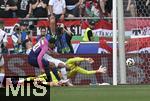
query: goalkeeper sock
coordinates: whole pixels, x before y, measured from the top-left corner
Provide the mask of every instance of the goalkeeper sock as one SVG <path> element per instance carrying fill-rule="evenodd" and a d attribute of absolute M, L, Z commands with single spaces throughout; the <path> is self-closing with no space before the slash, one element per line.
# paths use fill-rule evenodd
<path fill-rule="evenodd" d="M 66 68 L 64 67 L 60 69 L 63 79 L 66 80 L 67 79 L 67 75 Z"/>
<path fill-rule="evenodd" d="M 60 81 L 61 80 L 58 74 L 58 72 L 55 66 L 53 69 L 52 67 L 52 71 L 58 81 Z"/>
<path fill-rule="evenodd" d="M 5 75 L 4 73 L 0 73 L 0 87 L 4 86 L 3 85 L 3 82 Z"/>

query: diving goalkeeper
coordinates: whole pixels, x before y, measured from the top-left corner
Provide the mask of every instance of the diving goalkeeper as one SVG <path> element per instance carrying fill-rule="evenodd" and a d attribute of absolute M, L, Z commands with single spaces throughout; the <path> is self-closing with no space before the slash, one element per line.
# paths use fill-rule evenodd
<path fill-rule="evenodd" d="M 87 58 L 75 57 L 73 58 L 68 59 L 65 63 L 67 65 L 67 69 L 69 70 L 67 74 L 68 78 L 72 78 L 74 76 L 78 73 L 88 75 L 99 73 L 106 73 L 107 70 L 106 67 L 104 67 L 100 66 L 97 70 L 86 70 L 84 69 L 80 66 L 81 62 L 87 61 L 88 62 L 91 64 L 95 61 L 91 58 Z M 55 82 L 57 82 L 57 80 L 51 71 L 52 80 Z M 46 77 L 46 75 L 44 74 L 39 76 L 37 76 L 41 79 L 45 79 Z"/>
<path fill-rule="evenodd" d="M 91 58 L 87 58 L 75 57 L 73 58 L 71 58 L 66 61 L 67 69 L 69 69 L 68 76 L 67 74 L 68 78 L 71 78 L 77 74 L 77 73 L 89 75 L 91 74 L 102 73 L 106 73 L 107 70 L 106 67 L 104 67 L 100 66 L 99 69 L 95 70 L 89 70 L 91 71 L 87 70 L 84 69 L 80 66 L 81 62 L 86 61 L 90 63 L 91 64 L 95 61 Z"/>

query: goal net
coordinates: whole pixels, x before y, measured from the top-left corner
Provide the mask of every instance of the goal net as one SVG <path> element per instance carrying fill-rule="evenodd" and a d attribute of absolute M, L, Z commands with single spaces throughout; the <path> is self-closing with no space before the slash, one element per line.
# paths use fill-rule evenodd
<path fill-rule="evenodd" d="M 126 42 L 125 46 L 126 50 L 126 59 L 129 58 L 133 58 L 135 61 L 135 65 L 131 67 L 126 66 L 127 68 L 127 83 L 132 84 L 150 84 L 150 79 L 149 81 L 150 75 L 149 76 L 150 70 L 150 20 L 149 16 L 150 8 L 150 3 L 147 2 L 147 0 L 131 0 L 131 3 L 128 3 L 128 0 L 122 0 L 124 1 L 124 5 L 125 29 Z"/>

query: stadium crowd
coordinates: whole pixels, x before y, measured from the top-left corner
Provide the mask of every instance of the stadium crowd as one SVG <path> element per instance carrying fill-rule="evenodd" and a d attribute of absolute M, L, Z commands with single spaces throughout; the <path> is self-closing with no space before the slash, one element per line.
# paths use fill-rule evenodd
<path fill-rule="evenodd" d="M 101 13 L 103 13 L 108 16 L 111 16 L 112 4 L 112 0 L 1 0 L 0 3 L 0 18 L 12 18 L 16 17 L 19 18 L 23 18 L 36 17 L 34 18 L 41 17 L 48 17 L 48 15 L 51 16 L 54 14 L 59 18 L 60 15 L 62 20 L 63 18 L 64 17 L 71 17 L 88 16 L 99 16 L 99 10 L 100 8 L 101 10 L 100 14 Z M 51 12 L 51 6 L 53 6 L 53 12 Z"/>
<path fill-rule="evenodd" d="M 19 23 L 15 24 L 14 29 L 13 27 L 13 31 L 10 36 L 9 34 L 7 37 L 7 43 L 2 49 L 2 53 L 12 53 L 14 54 L 25 53 L 25 47 L 23 47 L 23 44 L 26 39 L 28 39 L 32 41 L 32 44 L 36 44 L 41 37 L 45 36 L 47 40 L 51 40 L 49 39 L 54 38 L 56 39 L 55 46 L 56 46 L 55 51 L 62 54 L 68 53 L 72 53 L 73 55 L 74 51 L 71 43 L 72 36 L 73 36 L 71 31 L 65 29 L 64 26 L 65 28 L 64 24 L 61 24 L 61 26 L 57 27 L 57 30 L 55 35 L 52 35 L 50 31 L 44 26 L 40 26 L 39 29 L 39 35 L 33 36 L 34 33 L 38 33 L 34 31 L 36 30 L 33 25 L 28 26 L 28 21 L 22 21 Z M 2 22 L 1 20 L 0 25 L 4 27 L 3 20 Z"/>
<path fill-rule="evenodd" d="M 44 35 L 50 35 L 50 37 L 57 37 L 58 42 L 57 43 L 57 52 L 62 53 L 74 53 L 72 48 L 71 41 L 73 34 L 71 31 L 66 30 L 65 26 L 61 27 L 56 25 L 59 21 L 59 23 L 63 23 L 63 22 L 66 17 L 70 18 L 77 17 L 106 17 L 111 17 L 112 15 L 112 0 L 1 0 L 0 3 L 0 18 L 48 18 L 49 24 L 50 22 L 50 27 L 40 27 L 40 34 L 44 33 Z M 12 36 L 11 36 L 13 43 L 14 48 L 13 53 L 21 53 L 23 52 L 22 48 L 23 50 L 22 44 L 24 40 L 29 38 L 30 39 L 35 43 L 37 39 L 36 39 L 32 37 L 34 33 L 35 28 L 36 27 L 32 25 L 27 21 L 20 21 L 20 23 L 15 25 L 14 26 Z M 146 17 L 149 16 L 149 0 L 142 0 L 144 1 L 139 0 L 135 1 L 136 0 L 130 0 L 126 1 L 124 0 L 124 3 L 127 11 L 131 13 L 131 16 L 142 16 Z M 88 20 L 90 26 L 91 21 L 94 24 L 99 21 L 99 19 L 92 19 Z M 91 33 L 92 27 L 89 32 L 88 37 L 91 36 L 91 38 L 93 37 L 92 32 Z M 62 36 L 65 36 L 66 41 L 64 42 L 64 40 Z M 63 44 L 59 44 L 63 42 L 63 43 L 66 43 L 64 47 Z M 65 49 L 70 49 L 64 51 L 63 49 L 65 46 Z M 89 37 L 90 40 L 87 41 L 93 41 Z M 7 52 L 5 48 L 4 52 Z M 83 40 L 87 40 L 88 39 L 84 39 Z M 87 36 L 83 35 L 85 36 L 84 38 Z"/>
<path fill-rule="evenodd" d="M 74 53 L 73 48 L 71 44 L 72 34 L 74 34 L 70 31 L 66 30 L 65 26 L 63 24 L 63 27 L 56 26 L 57 22 L 62 23 L 65 17 L 79 17 L 83 16 L 88 17 L 111 16 L 112 5 L 112 0 L 85 0 L 1 0 L 0 3 L 0 18 L 49 18 L 50 27 L 46 27 L 40 26 L 40 34 L 46 35 L 46 37 L 56 37 L 57 40 L 56 45 L 57 49 L 56 47 L 57 52 L 62 53 Z M 22 44 L 23 43 L 25 39 L 30 39 L 33 41 L 33 45 L 37 41 L 38 36 L 36 36 L 37 38 L 33 37 L 32 37 L 35 31 L 35 27 L 32 23 L 32 25 L 28 24 L 31 22 L 25 21 L 20 21 L 19 23 L 14 25 L 13 31 L 11 34 L 11 39 L 13 44 L 13 48 L 15 48 L 10 52 L 15 53 L 23 53 L 24 51 Z M 90 31 L 87 31 L 89 39 L 89 41 L 92 41 L 91 37 L 93 37 L 91 30 L 93 29 L 90 29 Z M 89 26 L 90 24 L 91 23 L 95 24 L 98 20 L 99 19 L 89 20 Z M 6 48 L 2 51 L 5 53 L 7 52 Z M 84 39 L 88 41 L 88 38 Z M 62 42 L 66 44 L 61 44 Z M 65 36 L 65 40 L 64 42 L 64 38 Z"/>
<path fill-rule="evenodd" d="M 111 17 L 112 13 L 112 0 L 1 0 L 0 3 L 0 18 L 16 18 L 14 17 L 21 18 L 44 18 L 49 16 L 51 19 L 54 13 L 57 20 L 59 17 L 60 19 L 64 19 L 64 17 L 73 17 L 88 16 L 92 17 L 107 16 Z M 123 0 L 124 2 L 125 12 L 127 11 L 131 16 L 148 17 L 149 15 L 150 10 L 149 5 L 150 5 L 149 0 L 127 0 L 129 1 Z M 53 10 L 52 12 L 52 8 L 53 6 Z"/>

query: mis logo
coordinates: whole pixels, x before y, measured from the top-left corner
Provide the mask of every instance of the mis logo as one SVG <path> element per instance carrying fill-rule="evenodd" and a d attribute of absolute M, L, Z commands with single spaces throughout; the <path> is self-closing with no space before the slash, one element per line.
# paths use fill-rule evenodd
<path fill-rule="evenodd" d="M 45 96 L 46 95 L 48 91 L 47 87 L 46 87 L 43 85 L 38 84 L 37 81 L 33 80 L 35 81 L 31 83 L 32 82 L 27 82 L 23 84 L 17 84 L 19 83 L 13 84 L 13 80 L 12 82 L 11 78 L 6 78 L 6 96 L 33 96 L 31 95 L 36 96 Z M 23 78 L 19 78 L 19 80 L 25 79 Z"/>

